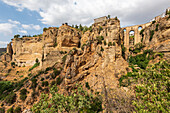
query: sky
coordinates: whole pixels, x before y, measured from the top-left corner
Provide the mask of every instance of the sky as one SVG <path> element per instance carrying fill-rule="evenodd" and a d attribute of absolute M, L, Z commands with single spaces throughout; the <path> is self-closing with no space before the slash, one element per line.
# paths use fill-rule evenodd
<path fill-rule="evenodd" d="M 27 35 L 33 35 L 42 34 L 44 27 L 58 27 L 67 22 L 70 25 L 78 25 L 80 24 L 89 26 L 94 23 L 94 19 L 100 17 L 109 15 L 113 18 L 117 16 L 120 21 L 121 27 L 129 26 L 146 23 L 148 22 L 156 16 L 160 15 L 161 13 L 165 12 L 166 8 L 170 7 L 170 0 L 0 0 L 0 48 L 6 46 L 16 34 L 20 34 L 20 36 Z"/>

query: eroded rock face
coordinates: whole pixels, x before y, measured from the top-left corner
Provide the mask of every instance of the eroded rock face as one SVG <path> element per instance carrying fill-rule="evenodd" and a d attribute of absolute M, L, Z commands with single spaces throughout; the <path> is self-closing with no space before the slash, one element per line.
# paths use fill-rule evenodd
<path fill-rule="evenodd" d="M 23 38 L 16 38 L 12 40 L 13 45 L 12 49 L 13 47 L 13 61 L 15 61 L 18 66 L 31 66 L 35 64 L 36 57 L 37 58 L 38 58 L 40 62 L 42 58 L 42 50 L 43 44 L 42 37 L 25 37 Z"/>
<path fill-rule="evenodd" d="M 91 89 L 98 91 L 102 91 L 103 86 L 104 88 L 103 84 L 105 84 L 105 86 L 110 87 L 110 88 L 115 86 L 115 83 L 116 79 L 115 75 L 117 75 L 117 79 L 119 78 L 121 74 L 123 74 L 127 73 L 128 63 L 121 57 L 117 57 L 116 59 L 116 48 L 118 48 L 118 46 L 106 47 L 108 46 L 103 46 L 104 50 L 102 53 L 101 49 L 100 51 L 101 45 L 96 45 L 96 50 L 94 51 L 92 51 L 91 45 L 92 45 L 96 42 L 92 42 L 84 47 L 83 54 L 78 54 L 79 52 L 78 53 L 79 50 L 71 52 L 73 53 L 69 55 L 68 55 L 66 60 L 63 72 L 63 76 L 65 79 L 65 84 L 67 84 L 67 86 L 70 86 L 76 83 L 77 82 L 82 82 L 82 84 L 85 84 L 85 82 L 88 82 L 90 86 L 94 87 Z"/>
<path fill-rule="evenodd" d="M 157 44 L 170 39 L 170 28 L 169 30 L 170 26 L 170 19 L 167 18 L 169 17 L 164 17 L 166 18 L 163 18 L 155 23 L 151 25 L 146 28 L 145 27 L 144 34 L 143 42 L 145 45 L 149 45 L 148 46 Z M 152 33 L 150 32 L 154 32 L 153 33 L 152 39 L 151 37 Z"/>
<path fill-rule="evenodd" d="M 116 18 L 111 18 L 113 19 L 108 19 L 104 21 L 98 23 L 94 23 L 92 26 L 92 27 L 91 31 L 86 32 L 82 35 L 81 42 L 82 45 L 86 43 L 87 41 L 96 39 L 97 36 L 103 36 L 107 43 L 110 42 L 118 42 L 120 35 L 120 21 Z"/>
<path fill-rule="evenodd" d="M 64 25 L 60 27 L 58 31 L 57 42 L 58 46 L 61 47 L 79 47 L 80 43 L 80 41 L 81 35 L 79 31 L 75 29 L 70 27 L 71 26 L 65 25 Z"/>

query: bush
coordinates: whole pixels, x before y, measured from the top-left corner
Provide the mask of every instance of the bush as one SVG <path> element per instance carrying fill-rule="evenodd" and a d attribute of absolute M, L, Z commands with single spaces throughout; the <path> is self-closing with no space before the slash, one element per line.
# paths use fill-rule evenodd
<path fill-rule="evenodd" d="M 25 101 L 25 100 L 27 97 L 27 95 L 20 95 L 20 99 L 23 101 Z"/>
<path fill-rule="evenodd" d="M 90 89 L 89 83 L 87 81 L 85 85 L 87 89 Z"/>
<path fill-rule="evenodd" d="M 97 113 L 102 111 L 102 101 L 99 94 L 95 96 L 91 94 L 89 94 L 84 90 L 83 89 L 83 88 L 79 86 L 76 91 L 72 91 L 69 96 L 60 94 L 57 91 L 57 87 L 55 86 L 53 86 L 50 91 L 50 94 L 42 94 L 39 102 L 33 105 L 32 111 L 36 113 L 43 112 L 51 113 L 64 112 L 75 112 L 86 113 L 84 112 L 91 113 Z M 51 97 L 48 95 L 52 95 Z M 45 103 L 47 104 L 42 104 Z"/>
<path fill-rule="evenodd" d="M 158 28 L 159 24 L 156 24 L 155 32 L 156 31 L 158 31 Z"/>
<path fill-rule="evenodd" d="M 107 44 L 105 39 L 104 42 L 105 47 Z"/>
<path fill-rule="evenodd" d="M 48 81 L 43 81 L 42 83 L 42 87 L 47 86 L 49 85 Z"/>
<path fill-rule="evenodd" d="M 154 113 L 168 113 L 169 111 L 169 94 L 168 96 L 169 90 L 169 74 L 170 64 L 165 61 L 160 61 L 160 62 L 153 65 L 149 65 L 147 69 L 143 70 L 140 70 L 140 72 L 129 73 L 125 76 L 123 76 L 124 78 L 121 77 L 120 80 L 121 78 L 120 82 L 126 81 L 125 80 L 125 79 L 129 81 L 129 85 L 131 85 L 132 82 L 135 89 L 136 100 L 133 100 L 133 104 L 135 107 L 135 111 L 141 113 L 145 112 Z"/>
<path fill-rule="evenodd" d="M 97 44 L 102 44 L 102 40 L 104 40 L 104 37 L 102 36 L 97 36 L 96 39 L 98 41 Z"/>
<path fill-rule="evenodd" d="M 15 67 L 15 62 L 11 62 L 11 66 L 14 67 Z"/>
<path fill-rule="evenodd" d="M 49 29 L 45 27 L 46 28 L 43 28 L 44 33 L 45 31 Z"/>
<path fill-rule="evenodd" d="M 22 113 L 21 108 L 22 107 L 17 106 L 14 111 L 14 113 Z"/>
<path fill-rule="evenodd" d="M 13 107 L 12 107 L 8 109 L 7 112 L 8 113 L 13 113 Z"/>
<path fill-rule="evenodd" d="M 153 22 L 152 20 L 152 24 L 156 23 L 155 19 Z"/>
<path fill-rule="evenodd" d="M 101 45 L 101 50 L 99 50 L 103 52 L 104 50 L 104 49 Z"/>
<path fill-rule="evenodd" d="M 24 89 L 20 90 L 20 98 L 22 101 L 26 101 L 25 100 L 27 97 L 26 93 L 27 95 L 27 91 L 24 87 Z"/>
<path fill-rule="evenodd" d="M 154 33 L 154 30 L 150 31 L 150 36 L 149 41 L 151 41 L 153 37 Z"/>
<path fill-rule="evenodd" d="M 63 79 L 60 77 L 59 76 L 56 80 L 57 85 L 60 85 L 62 83 Z"/>
<path fill-rule="evenodd" d="M 44 78 L 41 78 L 41 81 L 44 81 Z"/>
<path fill-rule="evenodd" d="M 62 61 L 64 65 L 67 57 L 67 56 L 66 54 L 64 57 L 63 55 Z"/>
<path fill-rule="evenodd" d="M 0 113 L 5 113 L 5 108 L 3 107 L 4 108 L 0 108 Z"/>
<path fill-rule="evenodd" d="M 53 72 L 55 76 L 57 76 L 62 72 L 60 70 L 54 69 Z"/>
<path fill-rule="evenodd" d="M 153 51 L 151 50 L 145 50 L 143 54 L 140 54 L 132 57 L 132 55 L 129 59 L 129 63 L 132 64 L 137 65 L 141 68 L 144 69 L 146 69 L 147 66 L 150 60 L 150 57 L 154 56 L 153 55 Z M 147 58 L 147 54 L 149 54 L 148 56 Z"/>
<path fill-rule="evenodd" d="M 20 95 L 26 95 L 27 91 L 27 89 L 23 88 L 25 89 L 20 90 Z"/>
<path fill-rule="evenodd" d="M 114 47 L 116 45 L 114 41 L 113 44 Z"/>
<path fill-rule="evenodd" d="M 123 44 L 122 46 L 121 44 L 122 52 L 122 56 L 125 60 L 125 53 L 126 49 Z"/>
<path fill-rule="evenodd" d="M 35 89 L 36 88 L 38 84 L 37 83 L 37 79 L 33 78 L 30 80 L 32 81 L 31 88 Z"/>
<path fill-rule="evenodd" d="M 8 95 L 6 97 L 4 101 L 6 102 L 4 103 L 13 104 L 16 100 L 16 94 L 13 92 Z"/>
<path fill-rule="evenodd" d="M 33 65 L 34 66 L 30 68 L 29 71 L 30 71 L 39 66 L 40 64 L 41 63 L 36 63 Z"/>
<path fill-rule="evenodd" d="M 110 42 L 109 41 L 108 46 L 112 46 L 112 43 Z"/>

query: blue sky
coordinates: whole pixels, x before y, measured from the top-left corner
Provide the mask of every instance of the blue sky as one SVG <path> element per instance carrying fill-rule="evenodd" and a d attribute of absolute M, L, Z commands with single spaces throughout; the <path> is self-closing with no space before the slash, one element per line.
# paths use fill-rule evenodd
<path fill-rule="evenodd" d="M 12 39 L 15 34 L 26 35 L 33 35 L 42 33 L 44 27 L 59 26 L 63 23 L 68 22 L 70 25 L 75 24 L 90 25 L 93 23 L 93 19 L 98 17 L 110 15 L 113 17 L 117 16 L 120 19 L 122 27 L 127 26 L 146 23 L 156 16 L 164 12 L 166 8 L 170 7 L 169 0 L 92 0 L 37 0 L 0 0 L 0 47 L 6 47 L 6 44 Z"/>

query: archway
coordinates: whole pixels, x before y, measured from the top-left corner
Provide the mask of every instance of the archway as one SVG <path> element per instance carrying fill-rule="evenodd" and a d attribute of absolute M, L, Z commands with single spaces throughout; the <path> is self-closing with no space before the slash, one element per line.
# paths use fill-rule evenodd
<path fill-rule="evenodd" d="M 134 38 L 135 34 L 134 30 L 131 30 L 129 33 L 129 44 L 130 46 L 134 45 Z"/>
<path fill-rule="evenodd" d="M 142 30 L 142 26 L 139 26 L 138 29 L 138 31 L 141 31 Z"/>
<path fill-rule="evenodd" d="M 124 32 L 126 32 L 126 29 L 123 29 Z"/>

